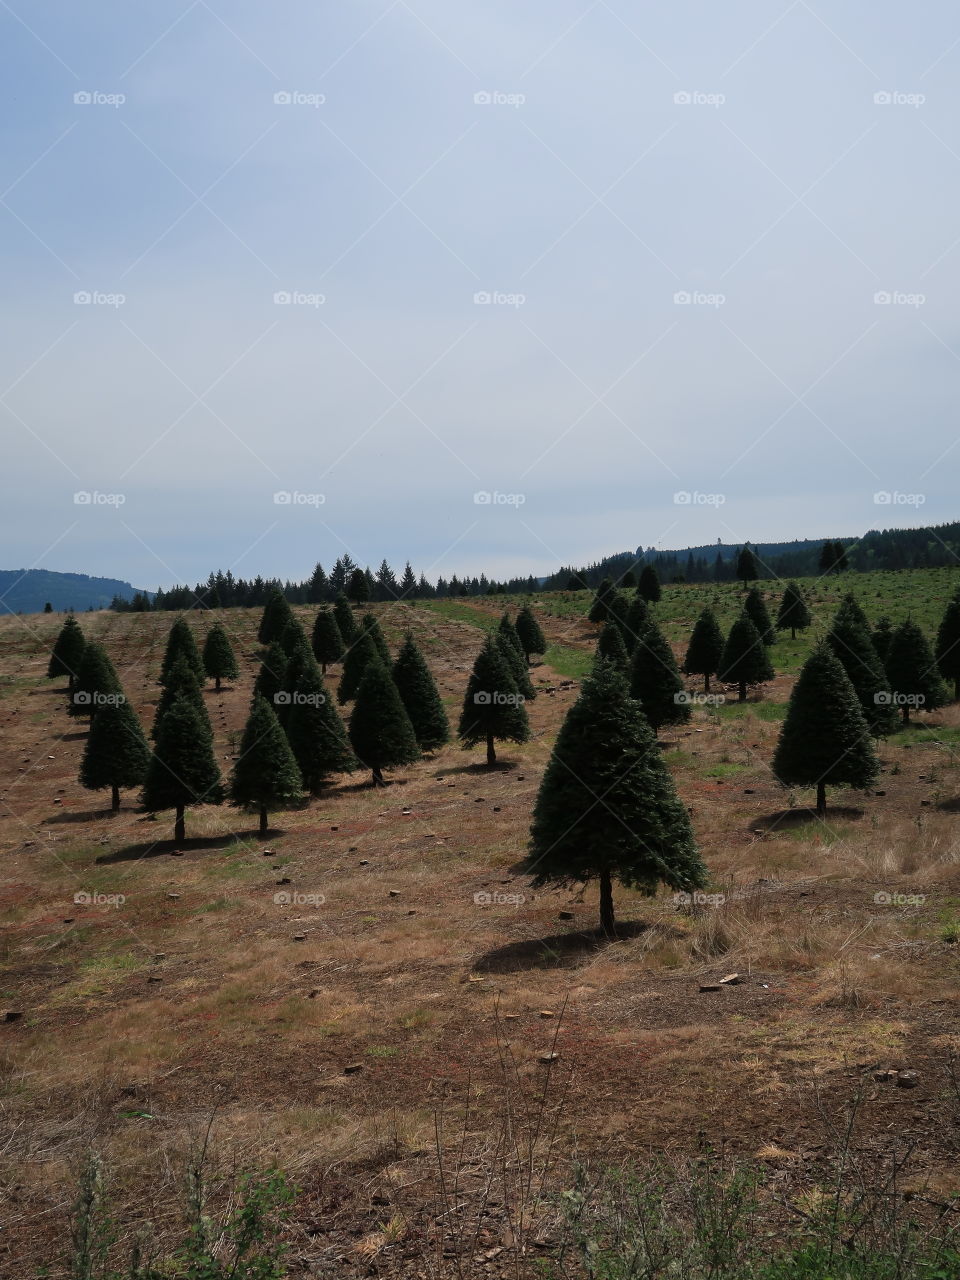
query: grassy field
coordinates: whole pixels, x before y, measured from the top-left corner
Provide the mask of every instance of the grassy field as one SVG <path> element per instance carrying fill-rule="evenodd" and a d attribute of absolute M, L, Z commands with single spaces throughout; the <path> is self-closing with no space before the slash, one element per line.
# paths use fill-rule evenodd
<path fill-rule="evenodd" d="M 763 1209 L 772 1234 L 786 1233 L 834 1175 L 832 1160 L 856 1097 L 856 1167 L 879 1169 L 897 1148 L 897 1186 L 951 1214 L 959 1190 L 960 1100 L 951 1063 L 960 1043 L 959 707 L 951 704 L 880 746 L 884 774 L 874 794 L 832 792 L 825 823 L 771 776 L 770 761 L 796 669 L 848 589 L 872 617 L 914 617 L 931 635 L 957 580 L 947 571 L 903 572 L 810 583 L 815 626 L 772 650 L 777 678 L 747 705 L 695 710 L 690 724 L 661 733 L 665 755 L 711 871 L 710 902 L 691 906 L 616 890 L 623 937 L 610 944 L 596 936 L 596 891 L 533 891 L 517 870 L 539 781 L 596 639 L 583 594 L 538 597 L 534 603 L 551 647 L 533 671 L 532 739 L 491 771 L 454 743 L 373 791 L 360 775 L 342 777 L 307 807 L 276 816 L 267 842 L 256 836 L 254 820 L 225 806 L 188 811 L 186 842 L 172 844 L 172 814 L 143 814 L 130 794 L 115 818 L 76 781 L 86 726 L 66 716 L 63 682 L 44 679 L 48 649 L 63 619 L 45 615 L 0 620 L 0 817 L 3 1006 L 0 1180 L 5 1200 L 0 1275 L 67 1277 L 69 1210 L 86 1153 L 98 1151 L 110 1176 L 119 1233 L 127 1240 L 149 1219 L 162 1241 L 175 1238 L 182 1216 L 184 1170 L 207 1131 L 212 1206 L 226 1207 L 236 1168 L 281 1166 L 299 1188 L 287 1229 L 291 1275 L 526 1276 L 551 1257 L 576 1163 L 599 1170 L 629 1159 L 697 1159 L 705 1143 L 764 1172 Z M 500 599 L 373 606 L 393 650 L 408 627 L 422 644 L 453 719 L 483 637 L 505 606 Z M 104 642 L 140 719 L 150 726 L 169 614 L 81 616 L 86 635 Z M 222 611 L 243 672 L 229 688 L 206 694 L 222 771 L 230 771 L 258 664 L 255 612 Z M 710 602 L 726 627 L 738 611 L 738 587 L 669 585 L 655 611 L 680 656 L 699 609 Z M 212 617 L 188 617 L 200 639 Z"/>

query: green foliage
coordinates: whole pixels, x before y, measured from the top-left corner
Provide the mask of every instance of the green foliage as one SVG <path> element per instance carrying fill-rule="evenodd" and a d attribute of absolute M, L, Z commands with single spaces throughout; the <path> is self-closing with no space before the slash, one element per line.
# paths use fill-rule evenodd
<path fill-rule="evenodd" d="M 385 667 L 389 670 L 392 662 L 392 658 L 384 635 L 379 623 L 373 614 L 367 613 L 362 620 L 362 630 L 368 634 L 374 642 L 379 657 Z"/>
<path fill-rule="evenodd" d="M 493 637 L 488 637 L 476 659 L 465 694 L 457 733 L 466 749 L 486 740 L 488 747 L 488 761 L 492 754 L 492 742 L 496 740 L 522 743 L 528 740 L 530 731 L 522 694 L 518 690 L 506 660 Z"/>
<path fill-rule="evenodd" d="M 272 707 L 277 705 L 277 694 L 286 689 L 287 656 L 279 640 L 271 642 L 265 654 L 254 685 L 254 697 L 260 696 Z"/>
<path fill-rule="evenodd" d="M 826 640 L 846 672 L 856 692 L 861 709 L 873 737 L 886 737 L 896 729 L 897 721 L 896 709 L 887 698 L 888 683 L 886 673 L 874 647 L 868 625 L 858 607 L 845 603 L 838 612 Z"/>
<path fill-rule="evenodd" d="M 215 623 L 208 632 L 205 640 L 202 657 L 203 668 L 207 677 L 215 679 L 218 690 L 222 679 L 238 679 L 239 672 L 234 653 L 224 627 L 219 623 Z"/>
<path fill-rule="evenodd" d="M 639 634 L 630 663 L 630 696 L 638 701 L 655 733 L 664 725 L 683 723 L 690 718 L 690 708 L 686 700 L 677 698 L 685 689 L 670 645 L 652 618 L 647 620 Z"/>
<path fill-rule="evenodd" d="M 286 733 L 306 787 L 311 794 L 316 794 L 332 774 L 356 770 L 357 761 L 349 745 L 346 729 L 333 700 L 328 694 L 315 663 L 310 669 L 305 670 L 293 693 L 293 699 L 286 722 Z"/>
<path fill-rule="evenodd" d="M 683 663 L 683 671 L 687 674 L 702 675 L 707 678 L 718 671 L 724 648 L 724 638 L 712 609 L 708 607 L 702 611 L 694 627 Z"/>
<path fill-rule="evenodd" d="M 949 694 L 942 680 L 930 645 L 920 627 L 908 618 L 895 631 L 888 650 L 885 666 L 891 692 L 896 698 L 912 700 L 918 710 L 931 711 L 949 702 Z M 910 701 L 901 703 L 905 721 L 909 719 Z"/>
<path fill-rule="evenodd" d="M 438 689 L 428 666 L 411 633 L 407 633 L 392 669 L 393 679 L 413 727 L 418 744 L 423 751 L 435 751 L 449 740 L 450 732 L 447 716 Z"/>
<path fill-rule="evenodd" d="M 532 701 L 536 694 L 530 678 L 525 658 L 502 627 L 493 635 L 496 643 L 515 683 L 518 692 L 528 701 Z"/>
<path fill-rule="evenodd" d="M 759 576 L 755 557 L 750 547 L 746 546 L 738 553 L 735 571 L 735 577 L 745 584 L 756 580 Z"/>
<path fill-rule="evenodd" d="M 872 633 L 873 644 L 881 663 L 885 664 L 894 631 L 893 625 L 890 619 L 884 615 L 877 622 Z"/>
<path fill-rule="evenodd" d="M 370 586 L 365 572 L 359 568 L 355 568 L 352 573 L 346 587 L 346 593 L 349 599 L 356 603 L 362 603 L 370 600 Z"/>
<path fill-rule="evenodd" d="M 125 789 L 143 784 L 150 758 L 150 750 L 136 715 L 125 698 L 121 702 L 102 704 L 93 720 L 87 740 L 81 765 L 79 779 L 84 788 L 98 790 L 107 787 Z"/>
<path fill-rule="evenodd" d="M 635 593 L 629 601 L 627 610 L 621 628 L 625 646 L 629 656 L 634 652 L 639 635 L 650 615 L 649 606 L 642 596 Z M 618 625 L 621 620 L 617 617 Z"/>
<path fill-rule="evenodd" d="M 155 749 L 148 766 L 143 792 L 143 807 L 152 812 L 173 808 L 178 810 L 189 804 L 219 804 L 223 798 L 219 771 L 214 755 L 212 741 L 194 705 L 181 694 L 163 716 L 157 729 Z"/>
<path fill-rule="evenodd" d="M 59 633 L 52 649 L 47 671 L 48 678 L 55 678 L 66 675 L 71 684 L 77 675 L 86 643 L 81 627 L 71 613 L 65 621 Z"/>
<path fill-rule="evenodd" d="M 193 672 L 198 682 L 202 685 L 206 677 L 204 666 L 191 629 L 185 618 L 180 617 L 172 626 L 168 635 L 166 648 L 160 671 L 159 681 L 160 685 L 166 685 L 172 668 L 180 658 L 185 660 Z"/>
<path fill-rule="evenodd" d="M 99 708 L 123 693 L 115 670 L 104 648 L 98 642 L 88 642 L 85 646 L 79 663 L 68 706 L 69 715 L 78 716 L 86 715 L 94 718 Z"/>
<path fill-rule="evenodd" d="M 753 586 L 747 594 L 744 603 L 744 608 L 754 625 L 764 644 L 770 646 L 776 641 L 775 631 L 762 593 L 759 588 Z"/>
<path fill-rule="evenodd" d="M 337 693 L 338 701 L 342 704 L 355 697 L 367 666 L 374 660 L 381 661 L 373 635 L 368 630 L 362 630 L 345 655 L 343 662 L 341 678 Z"/>
<path fill-rule="evenodd" d="M 296 760 L 273 708 L 262 697 L 254 696 L 230 782 L 230 799 L 238 806 L 249 809 L 270 810 L 296 804 L 302 797 L 302 780 Z"/>
<path fill-rule="evenodd" d="M 337 595 L 333 608 L 333 614 L 344 645 L 349 646 L 358 638 L 359 630 L 352 608 L 346 596 L 342 592 Z"/>
<path fill-rule="evenodd" d="M 739 684 L 741 699 L 745 696 L 746 686 L 760 683 L 773 679 L 774 673 L 759 633 L 745 609 L 734 623 L 727 638 L 721 658 L 718 674 L 719 679 L 724 682 Z"/>
<path fill-rule="evenodd" d="M 331 610 L 325 608 L 318 611 L 312 634 L 312 646 L 314 655 L 324 673 L 328 664 L 337 662 L 343 657 L 344 643 L 336 618 Z"/>
<path fill-rule="evenodd" d="M 614 584 L 610 578 L 606 577 L 600 583 L 592 599 L 588 614 L 588 621 L 595 623 L 601 623 L 606 621 L 609 615 L 608 602 L 614 591 Z"/>
<path fill-rule="evenodd" d="M 596 656 L 612 663 L 622 674 L 626 675 L 630 665 L 630 660 L 620 627 L 614 621 L 607 621 L 601 630 L 596 649 Z"/>
<path fill-rule="evenodd" d="M 287 625 L 294 618 L 288 601 L 279 589 L 273 589 L 270 594 L 265 604 L 258 630 L 258 640 L 261 645 L 268 645 L 280 640 Z"/>
<path fill-rule="evenodd" d="M 282 650 L 290 657 L 299 647 L 308 645 L 307 637 L 300 623 L 295 617 L 291 617 L 285 626 L 279 640 Z"/>
<path fill-rule="evenodd" d="M 812 618 L 803 593 L 796 582 L 789 582 L 784 590 L 779 607 L 775 625 L 777 630 L 790 630 L 792 636 L 798 631 L 804 631 L 810 626 Z"/>
<path fill-rule="evenodd" d="M 156 740 L 162 719 L 179 696 L 189 701 L 196 711 L 206 736 L 212 741 L 213 734 L 201 687 L 192 668 L 187 661 L 185 656 L 181 654 L 176 659 L 168 672 L 155 713 L 151 736 Z"/>
<path fill-rule="evenodd" d="M 382 770 L 414 762 L 421 756 L 413 726 L 390 674 L 374 651 L 363 673 L 349 725 L 350 742 L 358 759 L 372 771 L 374 783 L 382 783 Z"/>
<path fill-rule="evenodd" d="M 547 643 L 543 632 L 538 621 L 529 605 L 525 605 L 518 613 L 514 624 L 524 652 L 528 662 L 532 654 L 536 653 L 545 654 L 547 647 Z"/>
<path fill-rule="evenodd" d="M 637 589 L 638 594 L 648 603 L 658 603 L 662 596 L 662 590 L 658 573 L 654 565 L 646 565 L 641 572 Z"/>
<path fill-rule="evenodd" d="M 954 700 L 960 699 L 960 592 L 949 602 L 938 629 L 935 650 L 938 668 L 945 680 L 954 683 Z"/>

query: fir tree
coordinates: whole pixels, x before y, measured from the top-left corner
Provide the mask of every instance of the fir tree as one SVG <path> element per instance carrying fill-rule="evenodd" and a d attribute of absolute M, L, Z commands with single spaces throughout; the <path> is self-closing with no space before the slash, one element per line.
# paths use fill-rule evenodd
<path fill-rule="evenodd" d="M 636 574 L 633 569 L 628 569 L 622 576 L 619 583 L 621 590 L 625 592 L 633 590 L 637 587 L 638 583 Z"/>
<path fill-rule="evenodd" d="M 869 628 L 859 607 L 840 607 L 825 641 L 839 660 L 852 684 L 869 730 L 874 737 L 885 737 L 896 730 L 896 710 L 886 696 L 888 683 L 885 671 L 873 645 Z"/>
<path fill-rule="evenodd" d="M 344 650 L 344 643 L 334 614 L 328 609 L 320 609 L 314 624 L 312 636 L 312 645 L 314 656 L 321 666 L 321 670 L 325 675 L 327 665 L 341 660 Z"/>
<path fill-rule="evenodd" d="M 944 679 L 953 683 L 954 693 L 954 701 L 960 700 L 960 592 L 957 592 L 948 604 L 938 629 L 935 652 L 939 670 Z"/>
<path fill-rule="evenodd" d="M 508 633 L 501 629 L 494 633 L 494 639 L 507 665 L 518 691 L 525 700 L 532 701 L 536 695 L 523 657 L 517 650 Z"/>
<path fill-rule="evenodd" d="M 357 758 L 372 771 L 372 781 L 375 786 L 385 785 L 381 770 L 415 762 L 420 758 L 415 732 L 392 677 L 375 652 L 363 673 L 350 721 L 349 732 L 350 741 Z"/>
<path fill-rule="evenodd" d="M 487 639 L 476 660 L 466 690 L 457 733 L 466 749 L 485 741 L 487 748 L 487 765 L 496 764 L 495 741 L 526 742 L 529 737 L 529 724 L 523 700 L 501 651 L 492 636 Z"/>
<path fill-rule="evenodd" d="M 349 599 L 355 603 L 363 603 L 369 600 L 371 596 L 370 585 L 366 573 L 357 567 L 351 575 L 346 588 L 346 593 Z"/>
<path fill-rule="evenodd" d="M 640 703 L 655 734 L 662 726 L 686 722 L 690 716 L 690 709 L 671 646 L 654 621 L 650 618 L 639 635 L 631 660 L 629 675 L 630 683 L 630 696 Z"/>
<path fill-rule="evenodd" d="M 643 569 L 640 575 L 637 591 L 644 600 L 649 603 L 656 603 L 661 599 L 662 591 L 659 576 L 655 567 L 648 564 Z"/>
<path fill-rule="evenodd" d="M 178 697 L 164 716 L 159 726 L 155 749 L 148 766 L 143 789 L 142 803 L 149 812 L 156 812 L 171 808 L 175 810 L 174 840 L 182 842 L 185 838 L 184 812 L 187 805 L 218 804 L 222 802 L 222 787 L 211 741 L 194 706 L 183 697 Z"/>
<path fill-rule="evenodd" d="M 160 724 L 164 716 L 179 697 L 190 702 L 195 709 L 208 737 L 212 741 L 213 735 L 208 713 L 204 702 L 202 688 L 185 656 L 180 654 L 169 671 L 156 708 L 151 736 L 157 741 Z"/>
<path fill-rule="evenodd" d="M 823 643 L 808 658 L 794 686 L 773 760 L 773 773 L 787 786 L 816 786 L 816 813 L 822 817 L 826 810 L 826 785 L 843 784 L 864 790 L 874 783 L 879 773 L 879 766 L 856 692 L 841 664 L 829 646 Z"/>
<path fill-rule="evenodd" d="M 254 696 L 230 782 L 230 797 L 234 804 L 246 809 L 259 810 L 259 835 L 267 836 L 269 810 L 291 806 L 302 799 L 302 780 L 296 760 L 273 709 L 262 697 Z"/>
<path fill-rule="evenodd" d="M 761 683 L 773 679 L 774 673 L 760 635 L 748 614 L 744 610 L 732 626 L 726 641 L 717 675 L 722 682 L 738 684 L 738 701 L 746 702 L 747 686 Z"/>
<path fill-rule="evenodd" d="M 736 578 L 745 584 L 755 581 L 759 577 L 755 557 L 750 547 L 746 546 L 739 551 L 737 559 L 735 573 Z"/>
<path fill-rule="evenodd" d="M 627 620 L 630 609 L 630 603 L 621 591 L 613 591 L 608 601 L 608 621 L 616 625 L 620 631 L 625 647 L 629 652 L 631 639 L 635 645 L 635 637 L 630 636 Z"/>
<path fill-rule="evenodd" d="M 296 689 L 286 726 L 287 735 L 307 790 L 315 795 L 332 774 L 356 770 L 357 761 L 350 747 L 345 727 L 333 700 L 328 694 L 316 665 L 303 673 Z"/>
<path fill-rule="evenodd" d="M 904 725 L 909 722 L 911 706 L 919 710 L 930 711 L 946 704 L 949 700 L 948 691 L 940 676 L 935 658 L 925 635 L 916 623 L 908 619 L 897 628 L 892 637 L 885 665 L 893 702 L 900 706 Z"/>
<path fill-rule="evenodd" d="M 288 658 L 279 641 L 275 639 L 269 646 L 265 654 L 254 685 L 254 697 L 259 696 L 272 707 L 277 705 L 276 696 L 286 690 L 286 674 Z"/>
<path fill-rule="evenodd" d="M 636 702 L 630 698 L 625 678 L 601 657 L 583 684 L 580 696 L 566 716 L 542 780 L 534 811 L 526 869 L 535 887 L 600 882 L 600 926 L 609 937 L 616 931 L 612 890 L 613 880 L 653 895 L 659 883 L 689 893 L 706 885 L 706 872 L 698 853 L 686 809 L 677 795 L 653 733 Z"/>
<path fill-rule="evenodd" d="M 47 671 L 47 677 L 52 679 L 65 675 L 68 680 L 68 693 L 72 694 L 86 643 L 81 627 L 71 613 L 66 619 L 59 633 L 52 649 Z"/>
<path fill-rule="evenodd" d="M 418 594 L 418 581 L 410 564 L 407 560 L 399 585 L 399 595 L 401 599 L 411 600 L 416 598 Z"/>
<path fill-rule="evenodd" d="M 150 750 L 137 717 L 124 697 L 119 701 L 101 706 L 92 722 L 81 765 L 79 780 L 84 787 L 91 790 L 111 788 L 111 810 L 116 813 L 120 808 L 120 790 L 140 786 L 144 780 L 150 758 Z"/>
<path fill-rule="evenodd" d="M 159 682 L 162 686 L 167 683 L 169 671 L 180 657 L 186 660 L 200 684 L 204 683 L 207 675 L 191 629 L 182 616 L 172 626 L 169 633 L 164 657 L 162 662 Z"/>
<path fill-rule="evenodd" d="M 694 627 L 684 660 L 682 670 L 689 675 L 702 675 L 704 679 L 704 693 L 710 693 L 710 677 L 719 670 L 724 648 L 724 638 L 711 608 L 707 607 L 701 613 Z"/>
<path fill-rule="evenodd" d="M 615 590 L 612 581 L 609 577 L 605 577 L 599 585 L 595 593 L 587 616 L 590 622 L 598 624 L 606 621 L 608 617 L 608 600 Z"/>
<path fill-rule="evenodd" d="M 824 542 L 820 553 L 818 565 L 819 571 L 821 575 L 827 575 L 838 571 L 837 566 L 839 555 L 834 543 L 828 540 Z M 842 545 L 839 552 L 842 553 Z"/>
<path fill-rule="evenodd" d="M 504 612 L 501 616 L 498 628 L 499 634 L 508 641 L 517 655 L 526 663 L 526 655 L 515 626 L 511 620 L 508 613 Z"/>
<path fill-rule="evenodd" d="M 239 672 L 234 654 L 224 627 L 219 623 L 215 623 L 206 636 L 202 657 L 204 670 L 207 677 L 215 679 L 215 691 L 220 692 L 222 679 L 238 679 Z"/>
<path fill-rule="evenodd" d="M 345 655 L 342 668 L 342 673 L 337 695 L 338 701 L 342 704 L 355 697 L 367 666 L 374 659 L 381 661 L 373 636 L 364 630 Z"/>
<path fill-rule="evenodd" d="M 98 642 L 86 642 L 79 664 L 68 707 L 69 714 L 94 718 L 99 708 L 122 697 L 121 686 L 114 668 L 104 648 Z"/>
<path fill-rule="evenodd" d="M 261 645 L 268 645 L 280 640 L 287 625 L 293 618 L 292 610 L 284 595 L 280 590 L 275 588 L 270 593 L 266 601 L 258 630 L 258 640 Z"/>
<path fill-rule="evenodd" d="M 392 677 L 411 722 L 418 744 L 423 751 L 430 752 L 435 751 L 448 742 L 450 734 L 447 716 L 433 676 L 411 633 L 407 633 L 392 670 Z"/>
<path fill-rule="evenodd" d="M 794 582 L 789 582 L 785 588 L 781 600 L 775 625 L 777 630 L 785 630 L 789 628 L 791 633 L 791 639 L 795 639 L 797 630 L 804 631 L 810 626 L 812 618 L 804 596 L 799 586 Z"/>
<path fill-rule="evenodd" d="M 336 597 L 333 609 L 333 614 L 343 641 L 344 645 L 348 647 L 355 642 L 359 635 L 360 629 L 357 624 L 350 604 L 345 595 L 341 593 Z"/>
<path fill-rule="evenodd" d="M 318 563 L 315 568 L 310 580 L 307 596 L 308 603 L 317 604 L 324 602 L 330 594 L 330 582 L 323 568 L 322 564 Z"/>
<path fill-rule="evenodd" d="M 618 669 L 622 674 L 626 675 L 630 666 L 630 659 L 623 638 L 621 630 L 614 622 L 607 622 L 602 629 L 597 643 L 596 652 L 597 659 L 605 659 Z"/>
<path fill-rule="evenodd" d="M 380 658 L 387 670 L 391 668 L 392 660 L 387 643 L 380 625 L 374 615 L 367 613 L 362 620 L 362 628 L 373 640 Z"/>
<path fill-rule="evenodd" d="M 885 666 L 890 644 L 894 631 L 893 625 L 888 617 L 882 616 L 878 621 L 872 633 L 874 647 L 881 662 Z"/>
<path fill-rule="evenodd" d="M 538 621 L 529 605 L 525 605 L 519 612 L 514 625 L 529 666 L 531 655 L 535 653 L 544 654 L 547 649 L 547 643 Z"/>
<path fill-rule="evenodd" d="M 298 647 L 309 644 L 301 623 L 292 615 L 284 628 L 279 638 L 279 642 L 285 654 L 290 657 Z"/>
<path fill-rule="evenodd" d="M 762 594 L 758 587 L 753 587 L 746 595 L 743 606 L 753 622 L 764 644 L 770 647 L 775 641 L 776 635 Z"/>
<path fill-rule="evenodd" d="M 316 669 L 316 663 L 309 643 L 304 638 L 287 660 L 284 672 L 282 688 L 275 693 L 272 706 L 282 727 L 286 727 L 292 710 L 294 695 L 301 681 L 306 673 Z"/>
<path fill-rule="evenodd" d="M 632 655 L 635 650 L 638 638 L 644 626 L 650 617 L 650 611 L 647 602 L 637 593 L 630 600 L 622 625 L 620 628 L 628 655 Z"/>

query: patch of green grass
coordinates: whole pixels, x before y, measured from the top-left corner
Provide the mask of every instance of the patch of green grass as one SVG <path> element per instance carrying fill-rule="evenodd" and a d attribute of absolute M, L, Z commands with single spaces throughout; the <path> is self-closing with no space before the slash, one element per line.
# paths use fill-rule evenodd
<path fill-rule="evenodd" d="M 787 707 L 786 703 L 763 700 L 762 701 L 741 703 L 735 701 L 722 704 L 718 707 L 718 713 L 721 718 L 730 720 L 745 719 L 750 717 L 767 722 L 781 721 L 786 715 Z"/>
<path fill-rule="evenodd" d="M 592 666 L 594 654 L 590 651 L 583 650 L 560 644 L 551 644 L 543 658 L 543 663 L 565 678 L 579 679 L 588 674 Z"/>
<path fill-rule="evenodd" d="M 468 623 L 484 631 L 489 631 L 498 625 L 498 615 L 488 614 L 482 607 L 477 607 L 454 600 L 441 599 L 422 602 L 421 606 L 449 620 Z"/>
<path fill-rule="evenodd" d="M 733 762 L 724 762 L 720 761 L 703 769 L 703 777 L 724 779 L 738 776 L 749 771 L 754 766 Z"/>
<path fill-rule="evenodd" d="M 370 1056 L 381 1058 L 387 1058 L 395 1056 L 399 1053 L 399 1048 L 392 1046 L 369 1046 L 365 1052 Z"/>

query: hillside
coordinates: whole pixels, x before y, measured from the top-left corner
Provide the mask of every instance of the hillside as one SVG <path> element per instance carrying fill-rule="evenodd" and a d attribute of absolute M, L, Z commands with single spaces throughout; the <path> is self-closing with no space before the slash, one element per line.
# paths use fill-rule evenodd
<path fill-rule="evenodd" d="M 92 608 L 97 609 L 108 608 L 113 598 L 132 599 L 137 591 L 130 583 L 110 578 L 93 577 L 78 573 L 64 573 L 41 569 L 19 569 L 15 570 L 0 570 L 0 606 L 5 613 L 40 613 L 48 601 L 55 611 L 73 610 L 79 612 Z"/>

